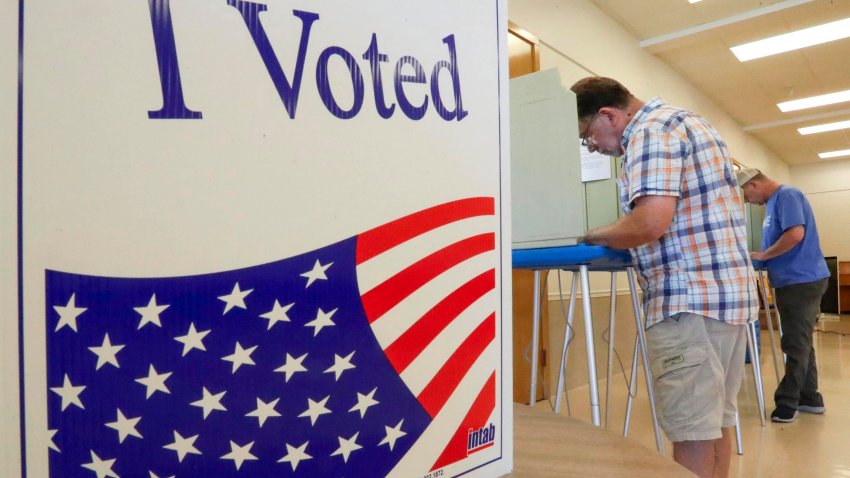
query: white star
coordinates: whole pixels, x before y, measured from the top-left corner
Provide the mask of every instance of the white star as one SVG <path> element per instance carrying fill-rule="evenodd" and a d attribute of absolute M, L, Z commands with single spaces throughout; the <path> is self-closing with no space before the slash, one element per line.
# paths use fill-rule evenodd
<path fill-rule="evenodd" d="M 306 453 L 306 448 L 309 442 L 304 442 L 303 444 L 296 448 L 286 443 L 287 455 L 278 460 L 278 463 L 285 462 L 289 462 L 293 471 L 296 469 L 300 461 L 312 459 L 313 457 Z"/>
<path fill-rule="evenodd" d="M 402 419 L 395 427 L 391 427 L 385 426 L 386 435 L 384 439 L 379 443 L 379 446 L 385 444 L 389 446 L 390 450 L 392 450 L 398 438 L 408 434 L 400 429 L 402 425 L 404 420 Z"/>
<path fill-rule="evenodd" d="M 307 372 L 308 370 L 301 364 L 307 356 L 307 353 L 297 358 L 292 357 L 288 352 L 286 355 L 286 361 L 284 365 L 276 369 L 274 371 L 285 373 L 286 377 L 286 382 L 288 382 L 293 375 L 298 372 Z"/>
<path fill-rule="evenodd" d="M 173 373 L 171 372 L 164 373 L 159 375 L 152 364 L 149 367 L 149 373 L 147 377 L 138 378 L 135 381 L 146 386 L 146 399 L 150 398 L 156 391 L 159 391 L 168 394 L 171 392 L 165 384 L 165 380 Z"/>
<path fill-rule="evenodd" d="M 186 335 L 177 337 L 173 339 L 184 344 L 182 355 L 185 357 L 191 350 L 196 349 L 207 351 L 202 341 L 206 335 L 210 333 L 210 330 L 202 331 L 198 332 L 195 328 L 194 323 L 190 323 L 190 327 Z"/>
<path fill-rule="evenodd" d="M 51 387 L 50 390 L 59 395 L 62 400 L 61 410 L 64 411 L 69 405 L 73 404 L 82 409 L 85 409 L 79 397 L 80 393 L 87 387 L 83 386 L 73 386 L 67 374 L 65 373 L 63 387 Z"/>
<path fill-rule="evenodd" d="M 54 442 L 53 439 L 58 430 L 50 430 L 49 428 L 48 433 L 48 448 L 53 450 L 57 452 L 61 452 L 61 451 Z"/>
<path fill-rule="evenodd" d="M 151 471 L 149 471 L 149 478 L 159 478 L 158 475 L 157 475 Z M 168 478 L 175 478 L 175 475 L 172 475 L 172 476 Z"/>
<path fill-rule="evenodd" d="M 228 459 L 233 460 L 237 470 L 239 470 L 244 461 L 249 460 L 257 460 L 257 457 L 251 454 L 250 451 L 255 442 L 251 442 L 243 446 L 239 446 L 234 442 L 230 440 L 231 452 L 221 457 L 221 459 Z"/>
<path fill-rule="evenodd" d="M 219 296 L 218 299 L 226 303 L 223 315 L 224 315 L 234 307 L 238 307 L 242 309 L 246 309 L 246 306 L 244 302 L 245 297 L 253 291 L 253 288 L 246 291 L 241 291 L 238 281 L 234 287 L 231 293 L 227 295 Z"/>
<path fill-rule="evenodd" d="M 175 441 L 173 443 L 163 446 L 163 448 L 173 450 L 177 453 L 179 462 L 181 462 L 187 454 L 202 454 L 193 446 L 198 436 L 198 434 L 184 439 L 176 430 L 173 432 Z"/>
<path fill-rule="evenodd" d="M 286 456 L 277 461 L 279 463 L 289 463 L 293 472 L 297 468 L 299 463 L 305 460 L 311 460 L 314 458 L 306 453 L 308 441 L 305 441 L 302 445 L 296 448 L 288 443 L 286 445 Z"/>
<path fill-rule="evenodd" d="M 299 275 L 308 279 L 305 289 L 311 285 L 314 281 L 319 280 L 327 280 L 327 277 L 325 273 L 326 270 L 333 265 L 333 262 L 329 263 L 326 265 L 322 265 L 319 260 L 316 260 L 312 270 Z"/>
<path fill-rule="evenodd" d="M 119 475 L 115 474 L 111 469 L 116 459 L 102 460 L 97 456 L 93 450 L 90 450 L 92 462 L 80 465 L 84 468 L 94 471 L 97 475 L 98 478 L 112 477 L 119 478 Z"/>
<path fill-rule="evenodd" d="M 232 373 L 234 373 L 243 365 L 255 365 L 255 363 L 250 356 L 257 348 L 257 346 L 250 347 L 249 349 L 243 349 L 240 343 L 237 341 L 235 345 L 235 350 L 233 354 L 223 357 L 222 360 L 232 362 Z"/>
<path fill-rule="evenodd" d="M 308 398 L 308 409 L 298 416 L 301 417 L 310 417 L 311 425 L 314 425 L 318 417 L 324 414 L 331 413 L 331 410 L 327 409 L 325 406 L 330 396 L 327 396 L 319 402 L 316 402 Z"/>
<path fill-rule="evenodd" d="M 139 438 L 143 438 L 141 434 L 135 428 L 142 417 L 133 418 L 127 419 L 119 408 L 117 411 L 116 422 L 107 423 L 104 425 L 117 431 L 119 435 L 119 443 L 122 443 L 126 437 L 131 435 Z"/>
<path fill-rule="evenodd" d="M 75 294 L 72 294 L 66 306 L 53 306 L 54 310 L 59 314 L 60 318 L 54 331 L 57 331 L 65 326 L 69 327 L 77 333 L 77 326 L 76 321 L 77 317 L 87 310 L 88 308 L 76 307 L 75 300 Z"/>
<path fill-rule="evenodd" d="M 227 410 L 220 402 L 226 392 L 226 391 L 213 395 L 203 386 L 203 398 L 197 401 L 191 403 L 191 405 L 199 407 L 203 409 L 204 419 L 206 419 L 210 413 L 214 410 L 226 411 Z"/>
<path fill-rule="evenodd" d="M 366 412 L 368 408 L 375 405 L 381 403 L 373 399 L 377 389 L 377 386 L 368 395 L 364 395 L 358 392 L 358 403 L 349 410 L 348 412 L 359 411 L 362 419 L 364 417 Z"/>
<path fill-rule="evenodd" d="M 279 302 L 276 299 L 272 310 L 259 316 L 262 318 L 268 319 L 269 321 L 267 330 L 269 330 L 278 322 L 290 322 L 290 319 L 287 314 L 290 309 L 294 306 L 294 302 L 285 306 L 280 306 Z"/>
<path fill-rule="evenodd" d="M 305 324 L 305 327 L 314 327 L 314 337 L 325 327 L 329 326 L 333 326 L 336 324 L 330 319 L 339 308 L 334 309 L 326 314 L 320 307 L 318 310 L 316 319 L 312 321 Z"/>
<path fill-rule="evenodd" d="M 161 328 L 161 324 L 159 314 L 171 306 L 166 304 L 162 305 L 158 305 L 156 302 L 156 295 L 153 294 L 147 305 L 142 307 L 134 307 L 134 310 L 141 315 L 141 319 L 137 328 L 139 330 L 148 323 L 152 323 Z"/>
<path fill-rule="evenodd" d="M 108 363 L 118 368 L 120 368 L 116 355 L 119 351 L 125 347 L 124 345 L 112 345 L 110 341 L 108 333 L 106 333 L 101 346 L 89 347 L 89 350 L 96 354 L 98 358 L 96 366 L 96 370 L 99 370 L 104 364 Z"/>
<path fill-rule="evenodd" d="M 279 417 L 282 415 L 276 411 L 275 408 L 279 400 L 279 398 L 271 402 L 267 403 L 258 398 L 256 399 L 257 407 L 254 411 L 249 412 L 246 416 L 258 418 L 259 425 L 261 428 L 266 420 L 271 417 Z"/>
<path fill-rule="evenodd" d="M 350 361 L 355 352 L 351 352 L 349 355 L 343 358 L 336 354 L 335 354 L 335 361 L 334 365 L 324 371 L 323 373 L 335 373 L 335 381 L 337 381 L 345 370 L 356 368 L 356 366 L 350 363 Z"/>
<path fill-rule="evenodd" d="M 342 455 L 345 463 L 347 461 L 350 454 L 354 451 L 363 448 L 355 442 L 360 432 L 356 432 L 351 438 L 347 439 L 341 438 L 343 437 L 338 437 L 339 444 L 339 448 L 333 452 L 330 456 Z"/>

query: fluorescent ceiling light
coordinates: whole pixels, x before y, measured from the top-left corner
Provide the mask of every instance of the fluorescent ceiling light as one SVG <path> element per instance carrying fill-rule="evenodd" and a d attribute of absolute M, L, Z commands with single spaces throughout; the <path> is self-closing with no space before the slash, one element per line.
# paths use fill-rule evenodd
<path fill-rule="evenodd" d="M 688 0 L 690 4 L 698 3 L 699 2 L 703 0 Z"/>
<path fill-rule="evenodd" d="M 822 159 L 826 159 L 845 156 L 850 156 L 850 149 L 846 150 L 842 150 L 832 152 L 820 153 L 819 156 Z"/>
<path fill-rule="evenodd" d="M 732 47 L 732 51 L 741 62 L 777 54 L 850 37 L 850 18 L 841 20 L 757 41 Z"/>
<path fill-rule="evenodd" d="M 801 128 L 798 129 L 798 132 L 802 135 L 807 135 L 819 133 L 839 130 L 846 129 L 850 128 L 850 121 L 840 121 L 842 122 L 837 122 Z"/>
<path fill-rule="evenodd" d="M 776 104 L 782 112 L 787 112 L 810 108 L 850 101 L 850 90 L 847 90 L 838 92 L 790 101 Z"/>

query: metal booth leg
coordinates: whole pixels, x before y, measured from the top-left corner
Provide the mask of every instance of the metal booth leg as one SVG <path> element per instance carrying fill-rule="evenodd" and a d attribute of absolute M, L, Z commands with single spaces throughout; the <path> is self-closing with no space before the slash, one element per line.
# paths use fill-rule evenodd
<path fill-rule="evenodd" d="M 595 351 L 591 310 L 589 279 L 588 265 L 580 265 L 580 269 L 582 292 L 583 315 L 584 315 L 588 373 L 589 390 L 592 421 L 593 425 L 598 427 L 601 425 L 600 418 L 598 386 L 596 368 Z"/>
<path fill-rule="evenodd" d="M 531 378 L 529 402 L 529 406 L 535 406 L 536 398 L 537 374 L 538 366 L 539 332 L 541 312 L 540 301 L 540 270 L 534 270 L 533 322 L 533 330 L 531 358 Z"/>
<path fill-rule="evenodd" d="M 641 315 L 640 308 L 638 304 L 637 293 L 633 267 L 627 267 L 626 270 L 629 283 L 632 302 L 636 325 L 636 332 L 642 356 L 650 408 L 655 432 L 657 451 L 663 455 L 663 446 L 660 429 L 657 416 L 656 405 L 652 383 L 652 376 L 648 359 L 644 329 L 644 325 L 641 319 Z"/>
<path fill-rule="evenodd" d="M 569 335 L 573 325 L 575 302 L 578 280 L 578 273 L 573 271 L 569 306 L 561 358 L 558 383 L 556 393 L 555 414 L 560 412 L 562 392 L 566 395 L 565 384 L 565 377 L 568 354 Z"/>
<path fill-rule="evenodd" d="M 606 384 L 606 399 L 605 414 L 604 418 L 605 428 L 610 428 L 609 423 L 609 415 L 612 384 L 614 344 L 614 340 L 616 304 L 616 271 L 611 271 L 610 307 L 609 322 L 608 352 Z"/>
<path fill-rule="evenodd" d="M 759 410 L 759 414 L 761 426 L 764 427 L 766 423 L 765 418 L 765 410 L 764 393 L 760 365 L 760 353 L 756 345 L 756 331 L 755 322 L 751 322 L 746 325 L 747 344 L 750 355 L 750 359 L 751 363 Z"/>
<path fill-rule="evenodd" d="M 739 413 L 736 410 L 735 417 L 735 431 L 736 435 L 737 451 L 738 455 L 743 455 L 743 448 L 740 427 Z"/>
<path fill-rule="evenodd" d="M 631 412 L 634 397 L 637 395 L 637 381 L 635 378 L 637 375 L 637 370 L 639 358 L 638 354 L 640 350 L 640 345 L 638 336 L 636 333 L 635 340 L 633 358 L 629 381 L 629 394 L 627 400 L 626 410 L 623 434 L 624 437 L 628 437 Z"/>
<path fill-rule="evenodd" d="M 766 313 L 766 317 L 768 322 L 768 331 L 773 361 L 774 368 L 778 385 L 781 381 L 781 375 L 779 369 L 774 336 L 772 315 L 766 289 L 767 282 L 766 282 L 763 270 L 758 271 L 762 298 Z"/>

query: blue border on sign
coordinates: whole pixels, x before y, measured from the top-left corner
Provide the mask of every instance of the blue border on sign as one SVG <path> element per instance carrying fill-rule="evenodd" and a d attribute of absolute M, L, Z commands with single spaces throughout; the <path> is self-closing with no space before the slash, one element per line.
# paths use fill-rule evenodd
<path fill-rule="evenodd" d="M 497 77 L 498 119 L 499 154 L 499 223 L 500 227 L 499 236 L 499 261 L 502 283 L 505 272 L 502 252 L 503 248 L 504 228 L 502 211 L 503 207 L 502 194 L 503 189 L 502 152 L 502 87 L 501 82 L 502 76 L 501 47 L 502 41 L 507 41 L 506 37 L 502 39 L 502 20 L 500 16 L 500 0 L 495 0 L 496 18 L 496 49 Z M 496 389 L 497 396 L 504 388 L 505 365 L 504 360 L 504 337 L 505 333 L 504 326 L 505 321 L 504 298 L 504 289 L 500 287 L 499 305 L 501 309 L 501 320 L 502 328 L 500 336 L 500 365 L 501 381 Z M 504 459 L 505 423 L 504 396 L 500 394 L 500 420 L 501 424 L 499 450 L 499 457 L 491 462 Z"/>
<path fill-rule="evenodd" d="M 23 78 L 24 18 L 24 0 L 19 0 L 18 33 L 18 90 L 17 113 L 18 126 L 17 137 L 17 234 L 18 238 L 17 251 L 18 258 L 17 262 L 18 288 L 18 339 L 19 361 L 19 403 L 21 470 L 21 478 L 27 478 L 26 455 L 26 406 L 24 382 L 25 377 L 24 366 L 24 312 L 23 289 Z"/>

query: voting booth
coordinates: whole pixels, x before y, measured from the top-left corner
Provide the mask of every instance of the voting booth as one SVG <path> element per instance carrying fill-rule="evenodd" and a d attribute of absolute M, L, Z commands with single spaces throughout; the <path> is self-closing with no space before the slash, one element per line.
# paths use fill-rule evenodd
<path fill-rule="evenodd" d="M 514 249 L 572 245 L 587 229 L 584 196 L 581 186 L 581 166 L 578 143 L 578 127 L 575 95 L 561 85 L 557 70 L 548 70 L 513 78 L 510 83 L 511 113 L 511 183 L 513 195 L 512 204 L 512 240 Z"/>
<path fill-rule="evenodd" d="M 612 177 L 611 158 L 591 153 L 580 147 L 575 94 L 563 87 L 556 69 L 511 79 L 512 198 L 513 230 L 513 268 L 534 270 L 534 293 L 529 299 L 533 304 L 532 318 L 514 317 L 514 328 L 517 320 L 532 321 L 531 365 L 529 403 L 534 406 L 538 365 L 539 335 L 542 319 L 541 274 L 550 269 L 572 271 L 572 284 L 566 321 L 571 327 L 578 285 L 581 281 L 582 300 L 588 373 L 588 389 L 592 424 L 601 425 L 602 410 L 597 384 L 596 357 L 590 299 L 589 272 L 607 272 L 611 274 L 609 330 L 608 373 L 607 382 L 611 383 L 617 272 L 624 272 L 628 279 L 637 338 L 631 373 L 631 388 L 627 407 L 630 412 L 634 391 L 638 353 L 642 354 L 645 383 L 651 384 L 639 305 L 633 264 L 629 252 L 575 243 L 588 229 L 613 222 L 619 215 L 615 181 Z M 566 328 L 560 358 L 555 410 L 559 410 L 566 371 L 569 327 Z M 658 425 L 651 386 L 648 386 L 657 449 L 663 453 L 660 429 Z M 630 421 L 627 412 L 626 431 Z"/>
<path fill-rule="evenodd" d="M 615 221 L 620 213 L 617 196 L 615 159 L 599 154 L 590 154 L 580 146 L 575 94 L 563 86 L 557 70 L 551 69 L 514 78 L 510 81 L 511 129 L 512 242 L 513 249 L 519 249 L 573 245 L 587 230 Z"/>

